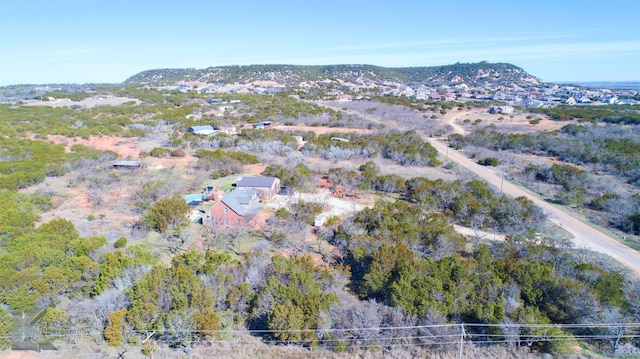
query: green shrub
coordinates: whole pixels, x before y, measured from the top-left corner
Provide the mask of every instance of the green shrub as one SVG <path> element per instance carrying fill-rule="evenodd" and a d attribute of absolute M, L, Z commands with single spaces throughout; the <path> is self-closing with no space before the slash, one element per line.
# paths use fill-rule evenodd
<path fill-rule="evenodd" d="M 145 218 L 145 220 L 148 226 L 164 234 L 168 230 L 181 226 L 186 221 L 190 208 L 183 199 L 173 198 L 168 198 L 159 201 L 154 204 Z"/>
<path fill-rule="evenodd" d="M 176 149 L 172 151 L 171 152 L 170 156 L 173 157 L 185 157 L 186 154 L 184 150 L 180 149 Z"/>
<path fill-rule="evenodd" d="M 478 161 L 478 164 L 485 166 L 490 166 L 495 167 L 499 166 L 500 162 L 498 158 L 494 157 L 488 157 Z"/>
<path fill-rule="evenodd" d="M 292 215 L 286 208 L 282 207 L 283 208 L 279 208 L 275 213 L 276 217 L 283 220 L 288 219 L 292 217 Z"/>
<path fill-rule="evenodd" d="M 165 158 L 170 156 L 171 154 L 171 150 L 163 148 L 155 147 L 157 148 L 152 149 L 149 154 L 150 156 L 160 158 Z"/>
<path fill-rule="evenodd" d="M 114 246 L 116 248 L 122 248 L 126 247 L 127 243 L 127 239 L 125 237 L 121 237 L 115 241 Z"/>

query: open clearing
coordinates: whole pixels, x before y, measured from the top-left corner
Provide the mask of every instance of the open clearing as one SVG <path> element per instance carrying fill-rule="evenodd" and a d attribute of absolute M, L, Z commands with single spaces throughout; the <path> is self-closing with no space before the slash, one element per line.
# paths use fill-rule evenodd
<path fill-rule="evenodd" d="M 139 105 L 140 100 L 126 97 L 106 96 L 101 96 L 99 97 L 91 97 L 77 101 L 73 101 L 67 98 L 44 100 L 30 99 L 32 100 L 23 100 L 21 104 L 28 106 L 37 106 L 60 107 L 72 107 L 89 108 L 99 106 L 119 106 L 128 103 Z"/>

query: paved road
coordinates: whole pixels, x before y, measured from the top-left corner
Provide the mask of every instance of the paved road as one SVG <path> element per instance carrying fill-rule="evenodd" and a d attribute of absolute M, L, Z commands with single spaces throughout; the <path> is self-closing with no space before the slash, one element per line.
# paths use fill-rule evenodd
<path fill-rule="evenodd" d="M 471 171 L 484 180 L 497 188 L 502 188 L 503 192 L 514 197 L 524 196 L 530 199 L 538 206 L 542 208 L 548 219 L 573 235 L 572 241 L 578 248 L 585 248 L 606 254 L 621 263 L 640 276 L 640 252 L 626 246 L 610 236 L 591 226 L 556 206 L 538 197 L 530 192 L 507 181 L 503 181 L 502 177 L 490 168 L 478 164 L 459 152 L 450 148 L 439 139 L 429 138 L 428 141 L 444 156 Z"/>

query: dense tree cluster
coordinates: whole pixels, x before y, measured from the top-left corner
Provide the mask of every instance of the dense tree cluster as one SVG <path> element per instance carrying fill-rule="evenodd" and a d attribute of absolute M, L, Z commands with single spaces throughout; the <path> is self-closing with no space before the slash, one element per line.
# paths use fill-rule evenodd
<path fill-rule="evenodd" d="M 61 176 L 79 166 L 86 166 L 90 163 L 99 164 L 116 158 L 115 153 L 108 151 L 99 151 L 83 145 L 75 145 L 71 147 L 71 152 L 66 152 L 64 146 L 38 140 L 16 140 L 8 138 L 0 138 L 0 182 L 0 188 L 13 189 L 20 189 L 39 183 L 44 180 L 46 176 Z"/>
<path fill-rule="evenodd" d="M 178 198 L 167 198 L 154 203 L 145 219 L 147 225 L 161 233 L 181 227 L 186 221 L 187 216 L 190 212 L 190 208 L 186 203 L 184 199 Z"/>
<path fill-rule="evenodd" d="M 550 116 L 553 120 L 567 121 L 576 119 L 580 121 L 595 122 L 593 123 L 602 122 L 621 124 L 631 124 L 635 125 L 640 124 L 640 115 L 632 105 L 608 105 L 604 106 L 559 106 L 551 108 L 538 109 L 533 112 L 543 113 Z"/>
<path fill-rule="evenodd" d="M 5 190 L 1 192 L 3 208 L 9 213 L 2 215 L 2 235 L 3 251 L 1 255 L 0 266 L 2 273 L 0 287 L 0 299 L 15 313 L 28 312 L 34 309 L 40 303 L 56 302 L 58 295 L 69 295 L 75 292 L 85 292 L 90 289 L 92 279 L 96 274 L 99 265 L 87 255 L 106 244 L 104 237 L 80 238 L 72 223 L 63 219 L 53 220 L 35 229 L 29 229 L 39 212 L 38 206 L 48 205 L 40 198 L 13 194 Z M 23 203 L 17 202 L 11 203 L 12 199 L 21 199 Z"/>
<path fill-rule="evenodd" d="M 361 212 L 351 221 L 337 228 L 333 242 L 342 249 L 344 261 L 351 269 L 351 287 L 363 299 L 374 299 L 388 305 L 401 308 L 404 313 L 421 318 L 436 312 L 454 321 L 500 324 L 513 323 L 586 323 L 610 320 L 607 316 L 612 308 L 621 316 L 630 315 L 629 295 L 633 295 L 622 276 L 579 261 L 559 248 L 552 246 L 510 240 L 504 243 L 495 243 L 490 246 L 480 245 L 470 250 L 467 242 L 449 226 L 441 215 L 425 213 L 419 206 L 397 202 L 382 204 Z M 540 344 L 544 350 L 568 350 L 560 343 Z M 506 329 L 497 329 L 493 334 L 507 334 Z"/>
<path fill-rule="evenodd" d="M 212 178 L 217 178 L 240 172 L 243 164 L 253 164 L 258 163 L 258 159 L 255 155 L 239 151 L 226 151 L 221 149 L 211 150 L 199 149 L 193 155 L 198 158 L 197 167 L 205 171 L 210 172 Z"/>
<path fill-rule="evenodd" d="M 554 199 L 558 202 L 564 204 L 576 204 L 581 207 L 585 202 L 588 184 L 588 175 L 586 171 L 571 165 L 561 164 L 555 164 L 547 167 L 536 165 L 528 165 L 524 170 L 525 175 L 533 175 L 537 181 L 560 185 L 562 187 L 562 191 L 557 192 Z"/>
<path fill-rule="evenodd" d="M 359 158 L 363 159 L 372 158 L 379 154 L 403 165 L 412 166 L 437 166 L 441 164 L 437 157 L 437 150 L 427 143 L 414 131 L 410 131 L 403 133 L 390 133 L 383 135 L 361 135 L 351 134 L 347 136 L 343 134 L 332 134 L 320 135 L 309 140 L 302 149 L 303 153 L 317 154 L 326 159 L 337 159 L 341 160 Z"/>
<path fill-rule="evenodd" d="M 299 163 L 292 168 L 288 168 L 284 166 L 272 164 L 268 165 L 261 175 L 280 178 L 282 188 L 283 187 L 288 187 L 296 189 L 300 189 L 312 183 L 311 178 L 314 173 L 303 163 Z"/>
<path fill-rule="evenodd" d="M 7 136 L 24 136 L 28 134 L 33 134 L 38 136 L 55 135 L 63 135 L 71 137 L 77 136 L 85 138 L 92 136 L 107 135 L 138 136 L 143 132 L 135 128 L 132 118 L 142 115 L 137 107 L 96 107 L 89 109 L 81 110 L 63 107 L 59 108 L 34 106 L 30 107 L 22 106 L 14 107 L 4 104 L 0 104 L 0 118 L 4 119 L 0 125 L 0 131 Z"/>
<path fill-rule="evenodd" d="M 377 165 L 372 161 L 367 161 L 359 167 L 358 171 L 354 170 L 346 170 L 340 167 L 335 167 L 328 170 L 327 178 L 333 189 L 343 186 L 348 188 L 369 191 L 377 191 L 389 193 L 399 193 L 404 191 L 405 187 L 405 179 L 398 174 L 379 175 Z"/>
<path fill-rule="evenodd" d="M 530 236 L 544 221 L 545 217 L 541 210 L 525 197 L 519 197 L 515 199 L 497 194 L 484 182 L 477 180 L 472 180 L 467 182 L 459 181 L 430 180 L 422 177 L 417 177 L 406 179 L 394 174 L 384 175 L 378 175 L 374 163 L 370 161 L 360 166 L 359 171 L 336 168 L 330 169 L 327 178 L 333 187 L 342 186 L 360 190 L 372 190 L 395 194 L 399 194 L 403 198 L 409 202 L 414 203 L 426 210 L 440 212 L 452 221 L 476 229 L 487 229 L 516 236 Z"/>
<path fill-rule="evenodd" d="M 275 121 L 280 121 L 294 119 L 298 119 L 302 116 L 317 116 L 326 112 L 331 113 L 331 110 L 318 105 L 310 104 L 296 99 L 285 93 L 280 93 L 270 96 L 243 95 L 237 96 L 246 106 L 242 107 L 241 118 L 249 123 L 253 123 L 266 120 Z"/>

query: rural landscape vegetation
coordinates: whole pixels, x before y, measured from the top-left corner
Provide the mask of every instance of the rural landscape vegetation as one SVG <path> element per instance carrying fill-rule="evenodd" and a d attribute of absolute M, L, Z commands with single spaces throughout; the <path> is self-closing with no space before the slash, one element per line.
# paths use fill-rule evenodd
<path fill-rule="evenodd" d="M 136 74 L 121 84 L 81 85 L 15 85 L 0 88 L 0 347 L 4 353 L 32 350 L 70 357 L 324 357 L 534 358 L 547 355 L 580 358 L 639 357 L 640 348 L 640 96 L 637 88 L 546 84 L 513 65 L 481 62 L 434 67 L 388 68 L 364 65 L 306 66 L 278 65 L 152 70 Z M 259 198 L 255 212 L 234 223 L 216 219 L 216 209 L 244 177 L 277 178 L 280 193 Z"/>

